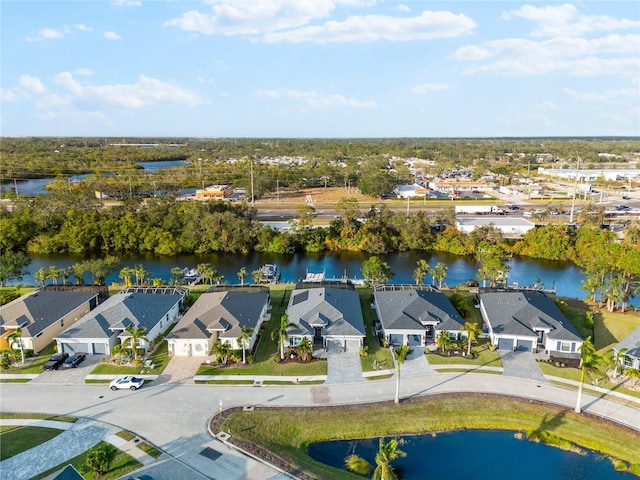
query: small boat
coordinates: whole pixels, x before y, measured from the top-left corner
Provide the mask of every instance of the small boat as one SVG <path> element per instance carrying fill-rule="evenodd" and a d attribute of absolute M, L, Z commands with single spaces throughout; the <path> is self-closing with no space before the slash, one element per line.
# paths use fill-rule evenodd
<path fill-rule="evenodd" d="M 280 271 L 278 267 L 274 264 L 266 264 L 261 267 L 262 274 L 263 272 L 263 277 L 264 281 L 272 283 L 276 283 L 279 279 L 280 275 Z"/>
<path fill-rule="evenodd" d="M 199 276 L 197 272 L 197 269 L 193 268 L 189 268 L 185 267 L 184 269 L 183 267 L 183 272 L 185 280 L 195 279 Z"/>
<path fill-rule="evenodd" d="M 307 269 L 307 273 L 306 276 L 304 280 L 301 281 L 304 283 L 321 283 L 325 281 L 326 276 L 325 271 L 324 271 L 320 273 L 316 273 L 310 272 Z"/>

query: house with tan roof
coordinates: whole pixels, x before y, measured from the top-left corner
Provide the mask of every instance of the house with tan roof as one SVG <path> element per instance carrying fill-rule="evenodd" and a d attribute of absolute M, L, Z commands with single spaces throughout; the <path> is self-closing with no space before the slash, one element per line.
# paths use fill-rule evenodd
<path fill-rule="evenodd" d="M 208 356 L 216 342 L 227 343 L 234 349 L 242 348 L 238 341 L 243 326 L 255 329 L 247 346 L 247 350 L 253 349 L 261 324 L 269 319 L 269 305 L 270 297 L 268 288 L 262 287 L 244 287 L 236 289 L 229 289 L 218 291 L 209 291 L 201 295 L 193 306 L 186 312 L 167 337 L 169 354 L 177 356 Z"/>
<path fill-rule="evenodd" d="M 39 352 L 52 342 L 57 335 L 72 326 L 91 310 L 98 305 L 98 292 L 66 291 L 53 291 L 41 289 L 15 299 L 0 308 L 0 324 L 5 330 L 0 338 L 0 348 L 9 348 L 7 337 L 20 328 L 21 332 L 21 341 L 24 349 Z"/>

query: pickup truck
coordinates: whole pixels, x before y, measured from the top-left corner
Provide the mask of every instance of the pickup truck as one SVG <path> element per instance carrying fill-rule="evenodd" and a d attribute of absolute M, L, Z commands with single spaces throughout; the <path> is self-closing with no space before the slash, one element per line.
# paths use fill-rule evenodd
<path fill-rule="evenodd" d="M 52 355 L 48 361 L 43 365 L 43 371 L 52 370 L 57 370 L 63 363 L 69 355 L 66 353 L 57 353 Z"/>

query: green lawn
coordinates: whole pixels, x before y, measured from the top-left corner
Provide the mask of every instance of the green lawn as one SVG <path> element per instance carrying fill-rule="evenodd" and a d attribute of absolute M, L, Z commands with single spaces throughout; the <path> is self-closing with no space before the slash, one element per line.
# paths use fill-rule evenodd
<path fill-rule="evenodd" d="M 481 338 L 483 339 L 478 339 L 476 344 L 472 346 L 472 351 L 478 355 L 477 358 L 469 359 L 463 356 L 455 356 L 447 357 L 441 356 L 435 353 L 428 353 L 426 358 L 429 364 L 433 365 L 462 364 L 468 364 L 481 366 L 502 367 L 502 363 L 498 351 L 490 351 L 488 347 L 489 343 L 489 338 Z"/>
<path fill-rule="evenodd" d="M 141 374 L 158 375 L 162 373 L 169 361 L 168 348 L 167 340 L 162 340 L 156 349 L 148 358 L 154 363 L 154 369 L 148 369 L 142 364 L 135 366 L 125 366 L 104 362 L 97 365 L 91 372 L 91 374 L 101 374 L 134 375 Z"/>
<path fill-rule="evenodd" d="M 637 432 L 585 415 L 576 414 L 570 409 L 511 398 L 481 395 L 444 395 L 396 405 L 390 402 L 365 406 L 275 409 L 257 409 L 251 412 L 234 411 L 224 422 L 221 429 L 230 433 L 234 439 L 257 444 L 314 478 L 353 479 L 362 478 L 348 472 L 333 468 L 311 459 L 306 453 L 307 447 L 314 442 L 338 439 L 349 439 L 469 429 L 500 429 L 533 432 L 549 432 L 557 439 L 564 439 L 632 464 L 640 464 L 640 451 L 637 447 Z"/>
<path fill-rule="evenodd" d="M 17 363 L 12 364 L 7 371 L 3 371 L 3 373 L 16 374 L 38 374 L 42 372 L 43 365 L 47 362 L 54 351 L 55 342 L 52 342 L 36 356 L 31 358 L 27 358 L 25 366 Z"/>
<path fill-rule="evenodd" d="M 0 413 L 0 419 L 36 419 L 56 421 L 71 423 L 75 423 L 78 419 L 76 417 L 62 416 L 45 414 L 29 413 Z"/>
<path fill-rule="evenodd" d="M 52 473 L 57 471 L 69 464 L 73 465 L 83 476 L 85 480 L 114 480 L 124 476 L 128 473 L 138 469 L 143 465 L 136 460 L 123 452 L 119 452 L 111 466 L 110 470 L 102 476 L 97 477 L 93 471 L 89 471 L 83 472 L 85 461 L 85 452 L 55 467 L 32 478 L 31 480 L 41 480 Z M 105 445 L 105 442 L 101 442 L 96 445 L 98 447 Z"/>
<path fill-rule="evenodd" d="M 376 318 L 376 311 L 370 307 L 373 301 L 371 288 L 360 287 L 355 290 L 358 292 L 367 335 L 365 343 L 367 347 L 367 356 L 361 358 L 361 364 L 363 372 L 373 371 L 374 362 L 381 369 L 390 369 L 394 368 L 394 363 L 389 349 L 381 346 L 377 336 L 374 336 L 373 323 Z"/>
<path fill-rule="evenodd" d="M 52 428 L 28 426 L 8 426 L 3 428 L 0 434 L 0 462 L 46 442 L 63 432 L 63 430 Z"/>

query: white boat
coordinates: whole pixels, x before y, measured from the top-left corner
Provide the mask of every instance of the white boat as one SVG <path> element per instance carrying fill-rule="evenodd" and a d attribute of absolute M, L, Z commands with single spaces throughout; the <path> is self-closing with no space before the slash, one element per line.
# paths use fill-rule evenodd
<path fill-rule="evenodd" d="M 191 268 L 185 267 L 184 269 L 183 267 L 183 272 L 185 280 L 194 279 L 198 277 L 199 276 L 196 269 L 195 268 Z"/>
<path fill-rule="evenodd" d="M 280 271 L 278 267 L 274 264 L 266 264 L 261 267 L 262 274 L 263 272 L 263 277 L 264 281 L 272 283 L 276 283 L 279 279 L 280 275 Z"/>
<path fill-rule="evenodd" d="M 325 281 L 326 276 L 324 271 L 320 273 L 316 273 L 310 272 L 307 269 L 307 273 L 305 279 L 301 281 L 303 281 L 303 283 L 321 283 Z"/>

